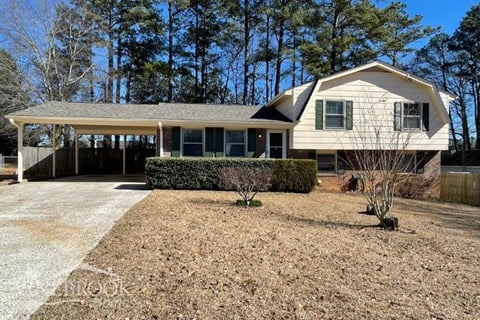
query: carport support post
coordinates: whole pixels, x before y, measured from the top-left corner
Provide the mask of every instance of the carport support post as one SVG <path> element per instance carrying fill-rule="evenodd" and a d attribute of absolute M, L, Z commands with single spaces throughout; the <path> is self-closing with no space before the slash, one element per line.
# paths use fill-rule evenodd
<path fill-rule="evenodd" d="M 126 135 L 123 135 L 123 153 L 122 155 L 123 159 L 122 164 L 123 162 L 123 176 L 127 175 L 126 174 Z"/>
<path fill-rule="evenodd" d="M 79 142 L 78 135 L 76 129 L 75 130 L 75 175 L 78 175 L 79 173 L 79 151 L 78 140 Z"/>
<path fill-rule="evenodd" d="M 159 122 L 157 127 L 156 140 L 156 156 L 161 157 L 163 157 L 163 129 L 162 124 L 163 123 Z"/>
<path fill-rule="evenodd" d="M 23 163 L 23 143 L 24 127 L 24 123 L 20 123 L 16 125 L 17 127 L 18 132 L 17 151 L 17 181 L 22 183 L 23 179 L 23 170 L 24 172 Z"/>
<path fill-rule="evenodd" d="M 53 124 L 53 126 L 52 131 L 53 129 L 52 136 L 52 145 L 53 149 L 52 160 L 52 177 L 55 178 L 56 176 L 56 124 Z"/>

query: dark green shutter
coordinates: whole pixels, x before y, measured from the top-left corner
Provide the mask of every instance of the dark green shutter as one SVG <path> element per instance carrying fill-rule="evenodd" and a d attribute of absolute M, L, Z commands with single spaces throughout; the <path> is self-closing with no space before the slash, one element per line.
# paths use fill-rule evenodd
<path fill-rule="evenodd" d="M 248 158 L 252 158 L 255 157 L 256 151 L 256 129 L 252 128 L 249 128 L 248 131 L 248 155 L 247 153 Z"/>
<path fill-rule="evenodd" d="M 205 148 L 204 157 L 213 157 L 215 144 L 215 129 L 213 128 L 206 128 L 205 131 Z"/>
<path fill-rule="evenodd" d="M 352 130 L 353 128 L 353 101 L 346 101 L 346 130 Z"/>
<path fill-rule="evenodd" d="M 181 153 L 181 145 L 180 147 L 181 141 L 181 128 L 179 127 L 172 127 L 172 147 L 171 156 L 174 157 L 180 157 Z"/>
<path fill-rule="evenodd" d="M 316 100 L 315 109 L 315 129 L 318 130 L 323 130 L 323 100 Z"/>
<path fill-rule="evenodd" d="M 394 130 L 397 131 L 401 131 L 402 126 L 401 125 L 402 119 L 401 115 L 402 111 L 402 103 L 400 102 L 395 102 L 394 105 Z"/>
<path fill-rule="evenodd" d="M 314 160 L 318 159 L 317 158 L 316 155 L 316 151 L 310 151 L 308 154 L 308 158 Z"/>
<path fill-rule="evenodd" d="M 423 130 L 428 131 L 429 131 L 429 103 L 423 103 L 422 118 L 423 126 Z"/>
<path fill-rule="evenodd" d="M 215 156 L 218 157 L 223 157 L 224 155 L 224 128 L 216 128 L 215 137 Z"/>

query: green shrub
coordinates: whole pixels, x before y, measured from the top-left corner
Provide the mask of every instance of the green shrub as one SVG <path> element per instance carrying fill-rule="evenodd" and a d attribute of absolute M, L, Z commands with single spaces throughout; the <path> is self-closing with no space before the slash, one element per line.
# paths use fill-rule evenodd
<path fill-rule="evenodd" d="M 262 201 L 255 199 L 251 200 L 249 205 L 248 206 L 246 201 L 242 199 L 238 199 L 235 204 L 238 206 L 244 206 L 255 207 L 259 207 L 263 206 L 263 205 Z"/>
<path fill-rule="evenodd" d="M 257 169 L 270 171 L 273 173 L 271 190 L 289 192 L 310 192 L 314 187 L 317 181 L 316 162 L 313 160 L 276 160 L 255 159 L 199 158 L 163 158 L 154 157 L 146 159 L 145 169 L 146 179 L 149 186 L 153 188 L 166 189 L 189 189 L 212 190 L 226 190 L 225 186 L 220 182 L 219 175 L 221 170 L 229 167 L 240 168 Z"/>
<path fill-rule="evenodd" d="M 311 192 L 317 183 L 317 161 L 311 160 L 287 159 L 287 160 L 274 161 L 273 166 L 273 174 L 272 189 L 278 191 L 285 191 L 307 193 Z"/>

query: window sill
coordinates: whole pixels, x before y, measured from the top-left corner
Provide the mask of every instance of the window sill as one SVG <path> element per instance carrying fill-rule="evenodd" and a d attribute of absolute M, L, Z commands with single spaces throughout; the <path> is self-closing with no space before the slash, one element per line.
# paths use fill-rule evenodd
<path fill-rule="evenodd" d="M 317 176 L 320 177 L 334 177 L 339 176 L 339 174 L 332 172 L 331 173 L 327 172 L 317 172 Z"/>

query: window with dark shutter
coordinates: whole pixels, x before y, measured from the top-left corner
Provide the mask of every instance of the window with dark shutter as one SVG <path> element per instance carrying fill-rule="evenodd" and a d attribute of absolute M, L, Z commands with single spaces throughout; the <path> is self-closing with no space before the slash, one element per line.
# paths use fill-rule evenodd
<path fill-rule="evenodd" d="M 394 107 L 394 128 L 396 131 L 407 130 L 420 130 L 429 131 L 429 103 L 407 102 L 395 102 Z"/>
<path fill-rule="evenodd" d="M 345 129 L 345 108 L 344 101 L 338 101 L 326 100 L 325 103 L 325 124 L 324 122 L 325 129 Z"/>
<path fill-rule="evenodd" d="M 246 145 L 245 130 L 225 130 L 225 157 L 246 157 Z"/>
<path fill-rule="evenodd" d="M 203 157 L 203 129 L 183 129 L 183 156 L 187 157 L 188 156 L 199 157 Z"/>

